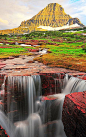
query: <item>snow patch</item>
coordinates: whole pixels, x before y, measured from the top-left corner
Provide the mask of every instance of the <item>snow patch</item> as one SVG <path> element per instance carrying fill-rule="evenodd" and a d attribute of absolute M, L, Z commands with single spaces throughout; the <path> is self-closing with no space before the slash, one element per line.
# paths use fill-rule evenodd
<path fill-rule="evenodd" d="M 70 28 L 68 29 L 72 28 L 79 27 L 81 26 L 77 24 L 78 23 L 71 25 L 69 25 L 69 22 L 68 24 L 61 27 L 56 27 L 44 26 L 40 26 L 36 28 L 38 28 L 48 30 L 53 30 L 51 31 L 58 30 L 66 29 Z"/>

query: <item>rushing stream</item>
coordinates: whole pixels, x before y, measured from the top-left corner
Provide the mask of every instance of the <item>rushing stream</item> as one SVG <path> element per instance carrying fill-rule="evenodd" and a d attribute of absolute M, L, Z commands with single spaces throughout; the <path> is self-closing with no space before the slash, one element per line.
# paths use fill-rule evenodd
<path fill-rule="evenodd" d="M 4 77 L 2 84 L 0 93 L 2 93 L 2 95 L 0 94 L 0 104 L 0 125 L 5 129 L 7 134 L 11 137 L 66 137 L 61 119 L 62 119 L 62 111 L 64 99 L 66 94 L 69 94 L 74 92 L 78 92 L 85 91 L 86 89 L 86 81 L 74 77 L 70 77 L 66 74 L 61 80 L 61 74 L 58 74 L 58 78 L 55 77 L 55 74 L 53 78 L 55 86 L 53 94 L 52 94 L 48 96 L 56 99 L 50 100 L 44 100 L 42 96 L 43 95 L 41 79 L 41 76 L 37 75 L 29 76 L 8 76 L 8 78 Z M 60 91 L 59 91 L 57 95 L 58 88 L 58 86 Z M 50 87 L 50 93 L 52 89 Z M 52 85 L 51 81 L 49 84 Z M 56 85 L 59 83 L 59 86 Z"/>

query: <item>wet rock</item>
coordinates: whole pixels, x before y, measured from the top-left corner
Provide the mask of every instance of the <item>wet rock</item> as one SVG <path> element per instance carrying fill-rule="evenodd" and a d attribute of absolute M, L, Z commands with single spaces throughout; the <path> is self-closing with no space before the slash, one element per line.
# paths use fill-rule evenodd
<path fill-rule="evenodd" d="M 86 80 L 86 74 L 81 76 L 78 78 L 85 80 Z"/>
<path fill-rule="evenodd" d="M 84 92 L 78 92 L 66 95 L 63 106 L 62 119 L 64 125 L 64 129 L 67 136 L 68 137 L 86 137 L 86 91 Z"/>
<path fill-rule="evenodd" d="M 1 69 L 6 66 L 4 65 L 0 65 L 0 69 Z"/>
<path fill-rule="evenodd" d="M 42 85 L 42 94 L 45 95 L 49 95 L 57 93 L 61 93 L 62 84 L 62 80 L 60 79 L 63 79 L 65 74 L 60 72 L 60 73 L 55 74 L 55 72 L 54 71 L 49 73 L 49 70 L 47 74 L 47 72 L 41 73 L 40 73 Z"/>
<path fill-rule="evenodd" d="M 0 137 L 9 137 L 4 129 L 0 126 Z"/>
<path fill-rule="evenodd" d="M 4 63 L 0 62 L 0 65 L 7 65 Z"/>
<path fill-rule="evenodd" d="M 1 62 L 0 63 L 0 69 L 1 69 L 6 66 L 6 64 Z"/>
<path fill-rule="evenodd" d="M 27 49 L 31 52 L 39 52 L 39 49 Z"/>
<path fill-rule="evenodd" d="M 68 75 L 76 77 L 84 76 L 86 73 L 82 72 L 76 72 L 74 73 L 68 73 Z"/>
<path fill-rule="evenodd" d="M 10 56 L 9 59 L 14 59 L 14 57 Z"/>
<path fill-rule="evenodd" d="M 35 61 L 31 60 L 26 63 L 35 63 L 33 62 Z"/>
<path fill-rule="evenodd" d="M 35 74 L 37 75 L 37 73 L 41 74 L 42 72 L 43 74 L 46 73 L 48 74 L 49 73 L 55 74 L 53 73 L 68 73 L 73 76 L 73 75 L 76 76 L 82 76 L 78 74 L 81 74 L 81 72 L 67 69 L 63 68 L 55 68 L 57 67 L 51 68 L 47 66 L 42 63 L 40 63 L 37 61 L 35 61 L 33 62 L 34 57 L 37 56 L 35 57 L 39 56 L 39 52 L 34 52 L 34 55 L 32 56 L 28 56 L 22 55 L 18 58 L 11 57 L 15 59 L 8 59 L 10 58 L 3 60 L 5 59 L 0 60 L 0 70 L 1 68 L 0 72 L 1 74 L 5 74 L 4 73 L 8 75 L 14 76 L 15 75 L 19 76 L 22 75 L 24 76 L 27 75 L 25 76 Z M 86 73 L 82 73 L 85 75 Z M 62 75 L 61 76 L 62 78 Z M 47 92 L 47 89 L 46 90 Z"/>

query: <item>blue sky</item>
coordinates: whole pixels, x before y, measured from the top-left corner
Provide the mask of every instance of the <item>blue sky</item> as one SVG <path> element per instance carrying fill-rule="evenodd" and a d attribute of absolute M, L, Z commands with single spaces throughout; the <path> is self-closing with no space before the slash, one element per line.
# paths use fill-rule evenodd
<path fill-rule="evenodd" d="M 80 19 L 81 22 L 85 25 L 86 25 L 86 0 L 1 0 L 0 3 L 0 30 L 5 29 L 9 29 L 18 27 L 21 23 L 22 21 L 27 20 L 34 16 L 35 15 L 41 10 L 46 7 L 49 3 L 57 3 L 61 4 L 67 14 L 68 14 L 72 17 L 76 17 Z"/>

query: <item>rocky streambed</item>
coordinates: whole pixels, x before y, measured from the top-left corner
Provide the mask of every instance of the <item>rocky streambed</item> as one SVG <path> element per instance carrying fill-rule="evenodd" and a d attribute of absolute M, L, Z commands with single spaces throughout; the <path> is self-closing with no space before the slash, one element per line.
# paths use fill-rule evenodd
<path fill-rule="evenodd" d="M 60 72 L 58 73 L 62 72 L 70 74 L 68 75 L 78 76 L 85 75 L 85 73 L 83 72 L 81 72 L 73 70 L 65 69 L 65 68 L 49 67 L 47 66 L 42 63 L 37 62 L 39 61 L 34 61 L 34 58 L 37 57 L 41 56 L 42 54 L 42 52 L 34 52 L 34 55 L 30 56 L 24 55 L 22 55 L 18 57 L 10 57 L 6 59 L 0 59 L 0 74 L 4 74 L 8 76 L 10 75 L 15 76 L 27 76 L 35 74 L 33 75 L 35 75 L 39 73 L 56 73 Z M 44 50 L 43 53 L 44 54 L 45 54 Z"/>

